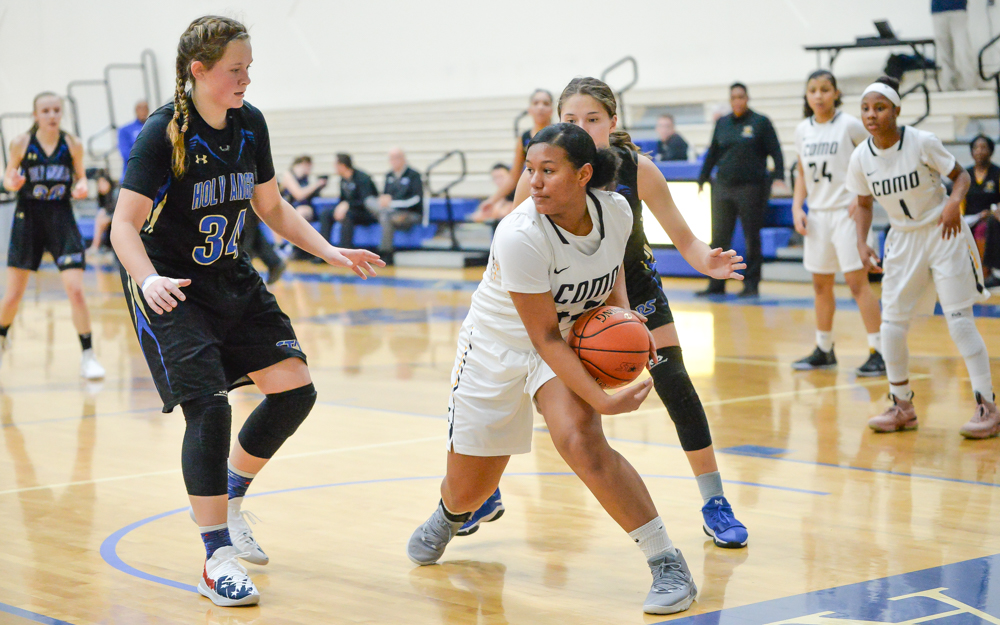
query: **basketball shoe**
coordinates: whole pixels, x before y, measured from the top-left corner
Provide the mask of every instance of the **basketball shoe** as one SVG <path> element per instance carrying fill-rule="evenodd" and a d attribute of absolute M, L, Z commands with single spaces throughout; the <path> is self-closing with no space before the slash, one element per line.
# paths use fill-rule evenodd
<path fill-rule="evenodd" d="M 908 407 L 905 408 L 899 405 L 895 396 L 890 393 L 889 397 L 893 400 L 893 405 L 889 407 L 882 413 L 869 419 L 868 426 L 876 432 L 885 433 L 914 429 L 918 428 L 917 417 L 912 402 L 912 396 Z"/>
<path fill-rule="evenodd" d="M 468 536 L 478 531 L 480 524 L 498 520 L 504 514 L 505 508 L 502 502 L 499 487 L 457 532 L 456 536 Z"/>
<path fill-rule="evenodd" d="M 439 503 L 431 517 L 415 530 L 408 543 L 407 554 L 411 561 L 419 565 L 427 565 L 436 563 L 442 556 L 448 544 L 467 520 L 451 521 L 446 517 L 443 505 Z"/>
<path fill-rule="evenodd" d="M 880 352 L 874 348 L 870 348 L 870 355 L 866 362 L 854 371 L 858 377 L 878 377 L 886 375 L 886 368 L 884 360 Z"/>
<path fill-rule="evenodd" d="M 705 534 L 713 538 L 714 543 L 719 547 L 735 549 L 745 547 L 748 541 L 748 532 L 745 526 L 735 518 L 732 508 L 725 497 L 713 497 L 702 508 L 704 522 L 703 527 Z"/>
<path fill-rule="evenodd" d="M 981 394 L 977 392 L 975 395 L 977 402 L 977 407 L 973 418 L 960 429 L 961 435 L 968 439 L 984 439 L 994 437 L 1000 434 L 1000 412 L 995 403 L 991 404 L 987 404 Z"/>
<path fill-rule="evenodd" d="M 832 347 L 829 352 L 825 352 L 817 345 L 812 354 L 806 357 L 792 363 L 792 369 L 801 371 L 827 369 L 831 369 L 837 366 L 836 356 Z"/>
<path fill-rule="evenodd" d="M 247 571 L 238 561 L 240 554 L 236 547 L 226 546 L 216 550 L 211 557 L 206 560 L 202 578 L 199 582 L 198 589 L 199 593 L 208 598 L 216 605 L 225 607 L 254 605 L 259 602 L 260 594 L 249 577 Z"/>
<path fill-rule="evenodd" d="M 685 559 L 679 549 L 674 548 L 670 551 L 647 561 L 653 577 L 652 585 L 643 605 L 644 612 L 651 614 L 670 614 L 687 610 L 695 599 L 698 591 Z"/>
<path fill-rule="evenodd" d="M 260 519 L 250 511 L 241 511 L 242 497 L 229 499 L 227 507 L 227 523 L 230 535 L 230 539 L 239 553 L 239 557 L 249 562 L 260 565 L 265 565 L 269 563 L 269 558 L 256 541 L 252 531 L 247 522 L 248 520 L 255 525 Z M 194 514 L 193 509 L 189 509 L 189 515 L 192 521 L 198 524 Z"/>
<path fill-rule="evenodd" d="M 92 348 L 83 351 L 81 359 L 80 373 L 81 377 L 90 380 L 101 379 L 105 377 L 106 372 L 102 365 L 98 362 Z"/>

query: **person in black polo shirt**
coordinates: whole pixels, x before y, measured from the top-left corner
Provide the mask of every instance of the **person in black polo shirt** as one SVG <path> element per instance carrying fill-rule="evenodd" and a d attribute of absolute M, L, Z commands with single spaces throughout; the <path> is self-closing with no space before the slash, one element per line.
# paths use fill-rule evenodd
<path fill-rule="evenodd" d="M 688 144 L 680 135 L 675 132 L 675 120 L 671 114 L 667 113 L 659 116 L 656 126 L 656 131 L 659 138 L 653 160 L 658 161 L 688 161 Z"/>
<path fill-rule="evenodd" d="M 390 262 L 394 248 L 393 236 L 396 230 L 408 230 L 423 220 L 423 192 L 421 176 L 418 172 L 408 166 L 405 155 L 401 149 L 393 147 L 388 156 L 391 170 L 386 174 L 384 192 L 379 198 L 379 220 L 382 226 L 382 236 L 379 250 L 382 258 Z"/>
<path fill-rule="evenodd" d="M 341 222 L 340 241 L 353 243 L 354 227 L 360 225 L 370 225 L 378 222 L 377 214 L 378 206 L 378 192 L 374 183 L 367 173 L 354 168 L 351 157 L 343 153 L 337 153 L 335 166 L 338 174 L 341 178 L 340 187 L 340 202 L 332 213 L 333 220 Z M 321 217 L 321 234 L 329 241 L 333 224 L 328 214 Z"/>
<path fill-rule="evenodd" d="M 765 220 L 772 176 L 767 167 L 767 156 L 774 160 L 774 179 L 776 184 L 783 184 L 784 167 L 781 149 L 776 133 L 769 119 L 749 109 L 749 98 L 746 86 L 735 82 L 730 88 L 730 101 L 733 112 L 717 121 L 698 181 L 700 189 L 709 179 L 713 169 L 719 166 L 712 188 L 712 247 L 729 248 L 737 217 L 741 219 L 746 243 L 745 261 L 747 266 L 742 297 L 758 295 L 762 264 L 760 230 Z M 725 280 L 710 279 L 708 288 L 697 295 L 721 294 L 725 292 Z"/>
<path fill-rule="evenodd" d="M 995 148 L 993 140 L 984 135 L 979 135 L 970 142 L 970 150 L 975 163 L 967 170 L 971 178 L 971 185 L 965 200 L 965 216 L 970 225 L 985 269 L 990 270 L 985 280 L 986 288 L 1000 287 L 1000 279 L 997 275 L 1000 264 L 1000 223 L 992 209 L 996 205 L 1000 205 L 1000 167 L 990 162 Z"/>

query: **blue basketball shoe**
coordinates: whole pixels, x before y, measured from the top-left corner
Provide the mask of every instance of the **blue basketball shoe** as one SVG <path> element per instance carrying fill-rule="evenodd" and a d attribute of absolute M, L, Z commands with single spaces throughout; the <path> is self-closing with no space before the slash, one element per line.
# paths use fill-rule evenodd
<path fill-rule="evenodd" d="M 501 495 L 499 487 L 457 532 L 456 536 L 468 536 L 478 531 L 481 523 L 490 522 L 497 520 L 503 515 L 505 509 L 501 499 Z"/>
<path fill-rule="evenodd" d="M 702 507 L 704 522 L 703 529 L 706 534 L 711 537 L 717 546 L 725 548 L 741 548 L 746 546 L 748 541 L 748 532 L 745 526 L 736 519 L 731 506 L 725 497 L 715 497 Z"/>

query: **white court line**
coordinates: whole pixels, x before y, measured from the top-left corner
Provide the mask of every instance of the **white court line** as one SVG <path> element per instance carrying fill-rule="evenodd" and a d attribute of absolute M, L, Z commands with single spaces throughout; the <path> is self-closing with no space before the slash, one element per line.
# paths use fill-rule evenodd
<path fill-rule="evenodd" d="M 109 482 L 180 473 L 181 468 L 161 471 L 94 479 L 63 483 L 59 484 L 45 485 L 0 491 L 0 495 L 19 493 Z M 437 436 L 382 443 L 378 443 L 298 453 L 279 456 L 272 459 L 271 461 L 338 453 L 373 449 L 434 441 L 442 441 L 444 436 Z"/>

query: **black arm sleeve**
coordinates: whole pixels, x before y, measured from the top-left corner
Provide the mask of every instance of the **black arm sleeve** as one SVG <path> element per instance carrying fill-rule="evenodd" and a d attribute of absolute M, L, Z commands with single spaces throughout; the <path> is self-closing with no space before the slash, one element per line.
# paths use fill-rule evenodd
<path fill-rule="evenodd" d="M 766 154 L 771 156 L 774 162 L 774 167 L 773 178 L 776 180 L 784 180 L 784 165 L 782 152 L 780 143 L 775 130 L 769 118 L 763 117 L 764 131 L 763 137 Z"/>
<path fill-rule="evenodd" d="M 718 141 L 719 125 L 717 121 L 710 145 L 705 155 L 702 168 L 698 178 L 698 183 L 703 184 L 709 180 L 712 171 L 718 159 Z"/>
<path fill-rule="evenodd" d="M 154 200 L 157 192 L 171 175 L 172 147 L 167 136 L 167 128 L 172 116 L 172 110 L 162 112 L 158 111 L 150 116 L 140 132 L 131 150 L 124 178 L 120 187 Z"/>

